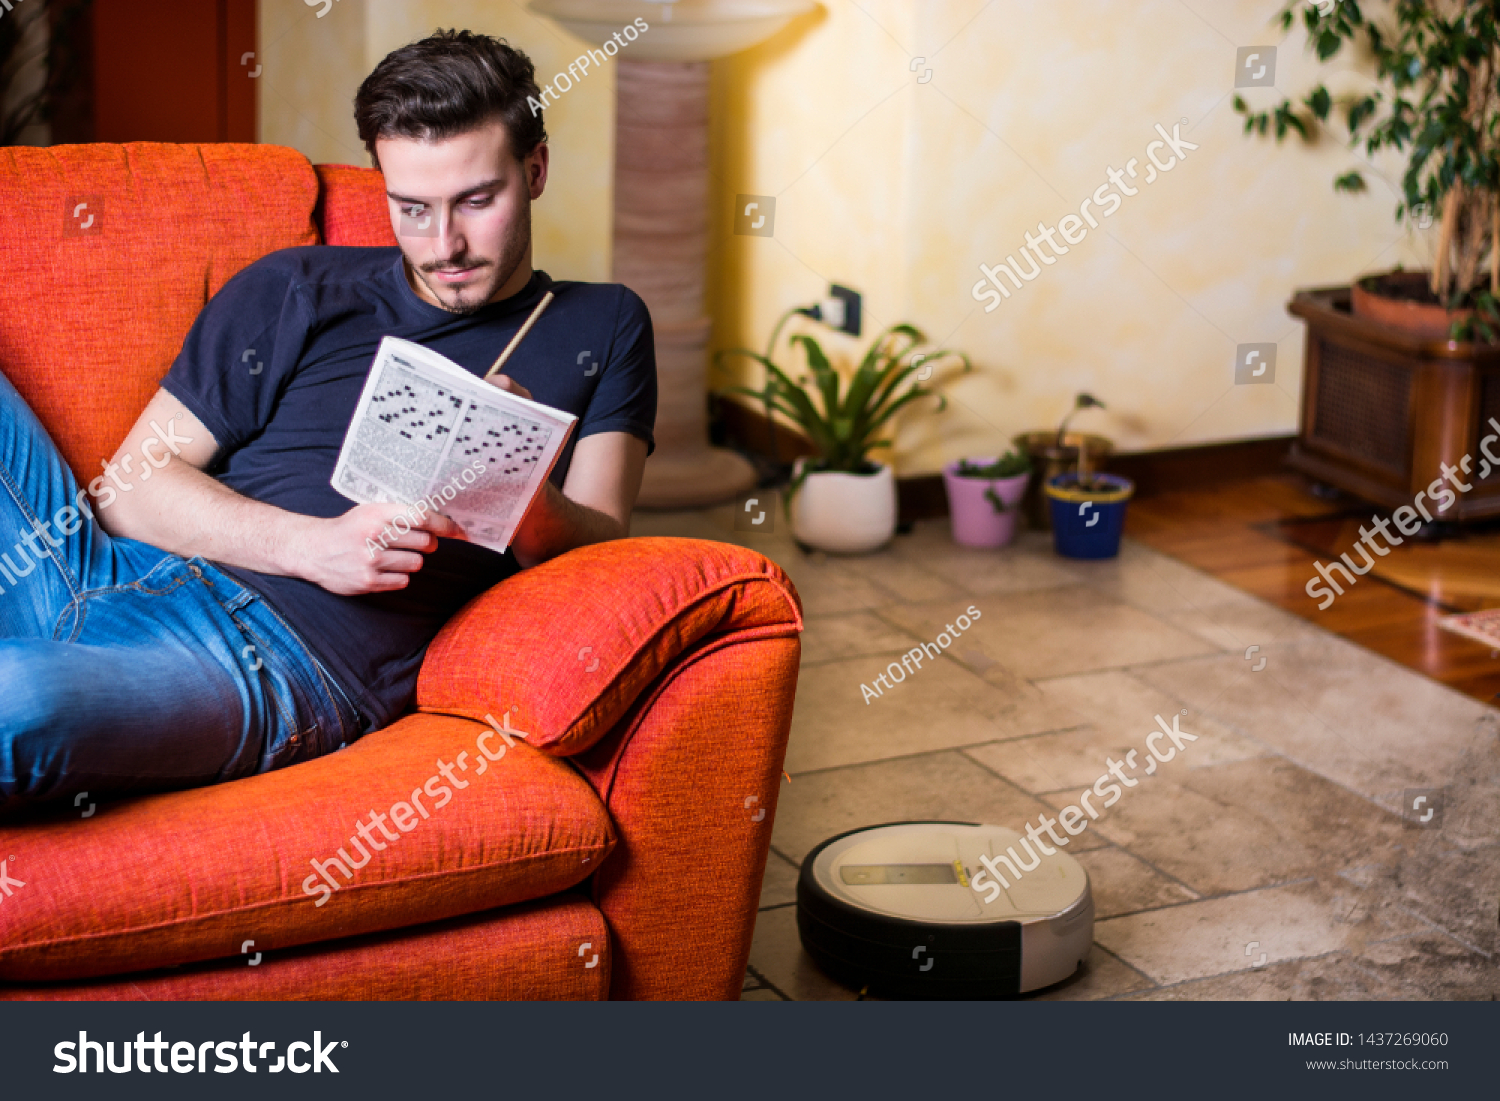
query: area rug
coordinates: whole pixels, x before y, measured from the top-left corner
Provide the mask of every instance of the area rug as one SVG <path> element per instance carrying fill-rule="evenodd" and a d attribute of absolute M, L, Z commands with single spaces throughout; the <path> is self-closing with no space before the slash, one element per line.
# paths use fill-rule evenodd
<path fill-rule="evenodd" d="M 1445 616 L 1439 619 L 1438 624 L 1442 629 L 1467 637 L 1489 646 L 1492 650 L 1500 649 L 1500 609 L 1489 610 Z"/>

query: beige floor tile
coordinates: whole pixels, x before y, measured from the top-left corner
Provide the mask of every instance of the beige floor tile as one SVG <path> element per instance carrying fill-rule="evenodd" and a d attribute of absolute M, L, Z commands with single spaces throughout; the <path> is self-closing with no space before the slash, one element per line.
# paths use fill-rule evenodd
<path fill-rule="evenodd" d="M 919 645 L 920 641 L 872 613 L 858 612 L 839 616 L 810 616 L 805 618 L 805 629 L 802 635 L 802 668 L 826 662 L 860 656 L 888 654 L 896 657 Z"/>
<path fill-rule="evenodd" d="M 993 668 L 981 678 L 947 656 L 923 662 L 921 668 L 875 698 L 866 699 L 861 684 L 871 686 L 889 664 L 884 655 L 820 663 L 800 670 L 786 768 L 794 773 L 1026 735 L 1071 724 L 1064 709 L 1052 703 L 1032 686 Z"/>
<path fill-rule="evenodd" d="M 1221 605 L 1253 606 L 1259 602 L 1255 598 L 1200 571 L 1132 540 L 1125 539 L 1118 558 L 1093 561 L 1058 559 L 1074 577 L 1116 601 L 1127 604 L 1160 618 Z"/>
<path fill-rule="evenodd" d="M 1500 732 L 1500 713 L 1489 712 L 1479 718 L 1474 738 L 1452 767 L 1453 778 L 1440 786 L 1444 803 L 1443 814 L 1436 830 L 1452 849 L 1471 850 L 1500 845 Z M 1411 811 L 1417 793 L 1403 790 L 1377 794 L 1374 799 L 1382 805 L 1404 815 Z"/>
<path fill-rule="evenodd" d="M 857 1000 L 858 992 L 849 990 L 823 974 L 802 948 L 796 924 L 795 906 L 759 912 L 750 953 L 750 965 L 785 995 L 794 1000 L 839 1001 Z"/>
<path fill-rule="evenodd" d="M 1258 673 L 1238 654 L 1169 662 L 1133 670 L 1140 678 L 1187 703 L 1188 708 L 1271 747 L 1310 770 L 1372 798 L 1384 798 L 1394 810 L 1401 789 L 1439 787 L 1457 780 L 1476 751 L 1496 744 L 1495 712 L 1490 708 L 1339 639 L 1329 638 L 1288 645 Z"/>
<path fill-rule="evenodd" d="M 1139 745 L 1144 732 L 1138 732 L 1134 737 L 1111 735 L 1090 725 L 1065 731 L 967 748 L 963 751 L 972 758 L 1029 793 L 1035 794 L 1080 790 L 1090 785 L 1105 770 L 1107 759 L 1122 759 L 1125 753 Z M 1100 800 L 1094 799 L 1095 808 L 1099 807 Z"/>
<path fill-rule="evenodd" d="M 1095 944 L 1084 964 L 1073 976 L 1061 983 L 1021 996 L 1026 999 L 1040 1001 L 1081 1001 L 1114 998 L 1134 992 L 1154 988 L 1155 984 Z"/>
<path fill-rule="evenodd" d="M 1270 754 L 1270 750 L 1208 718 L 1183 716 L 1177 700 L 1127 673 L 1112 671 L 1038 682 L 1043 695 L 1067 707 L 1081 725 L 1075 729 L 1027 739 L 1026 753 L 1002 754 L 1008 764 L 1005 774 L 1031 791 L 1057 790 L 1069 786 L 1089 784 L 1107 768 L 1106 757 L 1118 758 L 1135 749 L 1138 761 L 1146 756 L 1146 737 L 1159 730 L 1155 717 L 1160 716 L 1169 725 L 1176 719 L 1178 729 L 1197 736 L 1174 755 L 1174 759 L 1160 767 L 1164 775 Z M 1158 739 L 1157 746 L 1165 752 L 1171 745 Z"/>
<path fill-rule="evenodd" d="M 773 850 L 768 855 L 758 906 L 761 909 L 795 903 L 799 866 L 795 863 L 784 858 Z"/>
<path fill-rule="evenodd" d="M 1136 771 L 1137 787 L 1124 789 L 1118 802 L 1102 812 L 1090 828 L 1205 896 L 1266 886 L 1317 873 L 1330 874 L 1357 863 L 1396 864 L 1412 837 L 1398 818 L 1374 804 L 1278 757 L 1267 757 L 1171 774 L 1172 761 L 1151 777 Z M 1078 799 L 1071 791 L 1045 796 L 1046 801 L 1059 808 Z"/>
<path fill-rule="evenodd" d="M 1265 658 L 1268 667 L 1286 660 L 1290 644 L 1326 637 L 1322 630 L 1306 620 L 1263 602 L 1256 601 L 1209 605 L 1165 614 L 1161 618 L 1174 626 L 1203 638 L 1219 648 L 1239 654 L 1253 667 Z"/>
<path fill-rule="evenodd" d="M 1362 965 L 1348 952 L 1337 952 L 1331 955 L 1264 965 L 1259 968 L 1156 988 L 1126 997 L 1127 1001 L 1301 1001 L 1405 1000 L 1408 996 L 1398 987 Z"/>
<path fill-rule="evenodd" d="M 902 602 L 947 601 L 958 602 L 967 595 L 963 589 L 921 564 L 888 549 L 877 553 L 840 559 L 840 564 L 891 593 Z"/>
<path fill-rule="evenodd" d="M 1096 921 L 1122 914 L 1168 906 L 1197 899 L 1197 894 L 1150 867 L 1124 850 L 1114 847 L 1107 847 L 1078 853 L 1076 857 L 1088 873 L 1095 906 Z"/>
<path fill-rule="evenodd" d="M 1355 957 L 1358 964 L 1398 990 L 1400 998 L 1443 1000 L 1492 1000 L 1500 995 L 1500 964 L 1437 932 L 1427 932 L 1368 945 Z"/>
<path fill-rule="evenodd" d="M 1389 914 L 1350 912 L 1347 896 L 1336 893 L 1315 880 L 1308 880 L 1097 921 L 1094 940 L 1137 969 L 1163 985 L 1230 973 L 1253 971 L 1282 961 L 1323 956 L 1356 945 L 1361 949 L 1378 934 L 1399 935 L 1413 931 L 1409 922 L 1403 927 L 1388 920 Z"/>
<path fill-rule="evenodd" d="M 964 548 L 952 543 L 944 520 L 940 538 L 932 537 L 930 528 L 926 539 L 917 535 L 895 541 L 893 553 L 919 563 L 923 568 L 948 580 L 967 594 L 984 597 L 1076 585 L 1078 580 L 1051 550 L 1050 537 L 1036 533 L 1021 536 L 1012 546 L 995 549 Z"/>
<path fill-rule="evenodd" d="M 1452 848 L 1441 831 L 1409 831 L 1398 862 L 1376 869 L 1366 890 L 1372 896 L 1395 904 L 1478 953 L 1490 955 L 1500 965 L 1500 863 L 1500 845 L 1465 851 Z"/>
<path fill-rule="evenodd" d="M 783 998 L 773 990 L 764 987 L 742 992 L 740 1001 L 757 1001 L 783 1003 Z"/>
<path fill-rule="evenodd" d="M 956 752 L 945 752 L 798 776 L 780 794 L 772 842 L 775 849 L 798 866 L 819 842 L 856 828 L 898 821 L 945 820 L 997 824 L 1019 829 L 1048 808 Z M 1083 834 L 1074 842 L 1082 847 L 1103 844 Z"/>
<path fill-rule="evenodd" d="M 1019 677 L 1045 678 L 1194 656 L 1214 650 L 1208 642 L 1170 626 L 1137 609 L 1110 599 L 1085 585 L 1005 595 L 1004 600 L 974 601 L 982 616 L 953 642 L 957 650 L 977 646 Z M 946 630 L 964 608 L 946 602 L 885 608 L 884 617 L 927 640 Z"/>
<path fill-rule="evenodd" d="M 831 555 L 806 555 L 792 546 L 779 546 L 762 552 L 782 567 L 797 589 L 807 616 L 837 615 L 883 607 L 898 602 L 890 592 L 852 570 Z"/>

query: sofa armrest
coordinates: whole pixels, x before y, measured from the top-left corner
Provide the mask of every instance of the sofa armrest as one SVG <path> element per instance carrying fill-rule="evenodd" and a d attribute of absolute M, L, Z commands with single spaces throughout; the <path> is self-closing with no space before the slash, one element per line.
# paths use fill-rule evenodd
<path fill-rule="evenodd" d="M 683 656 L 606 738 L 573 760 L 602 797 L 616 830 L 617 847 L 593 876 L 593 898 L 611 930 L 611 999 L 738 999 L 750 951 L 791 722 L 800 656 L 800 639 L 796 636 L 713 642 Z"/>
<path fill-rule="evenodd" d="M 653 538 L 619 541 L 581 549 L 511 578 L 472 603 L 447 625 L 428 653 L 417 695 L 421 708 L 509 722 L 545 753 L 568 754 L 601 796 L 617 829 L 617 848 L 593 878 L 593 898 L 612 930 L 612 998 L 737 999 L 748 958 L 790 726 L 800 657 L 801 608 L 795 590 L 781 569 L 754 551 L 709 541 Z"/>
<path fill-rule="evenodd" d="M 796 637 L 802 628 L 801 606 L 790 580 L 777 565 L 756 552 L 728 544 L 681 538 L 638 538 L 586 546 L 510 578 L 474 600 L 449 621 L 430 646 L 419 677 L 417 700 L 419 710 L 503 723 L 523 734 L 529 744 L 555 757 L 573 755 L 591 747 L 619 724 L 639 696 L 684 654 L 706 643 Z"/>

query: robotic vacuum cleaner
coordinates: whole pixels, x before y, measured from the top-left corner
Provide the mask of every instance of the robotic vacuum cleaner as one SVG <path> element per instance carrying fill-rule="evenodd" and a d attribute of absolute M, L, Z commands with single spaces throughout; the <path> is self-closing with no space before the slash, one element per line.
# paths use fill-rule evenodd
<path fill-rule="evenodd" d="M 1015 878 L 999 863 L 1009 886 L 1002 886 L 979 862 L 984 855 L 994 863 L 1012 847 L 1025 858 L 1021 833 L 1000 826 L 947 822 L 907 822 L 857 829 L 822 842 L 803 862 L 797 888 L 797 920 L 802 945 L 823 971 L 849 987 L 893 997 L 952 999 L 1008 997 L 1049 986 L 1071 976 L 1089 954 L 1095 910 L 1086 870 L 1060 849 Z"/>

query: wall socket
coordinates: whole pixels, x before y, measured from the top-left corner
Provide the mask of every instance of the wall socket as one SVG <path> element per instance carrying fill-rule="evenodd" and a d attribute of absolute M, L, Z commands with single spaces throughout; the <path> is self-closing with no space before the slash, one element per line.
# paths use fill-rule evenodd
<path fill-rule="evenodd" d="M 858 337 L 862 332 L 862 299 L 858 292 L 840 285 L 832 284 L 828 295 L 815 305 L 799 311 L 805 315 L 822 322 L 831 328 Z"/>

